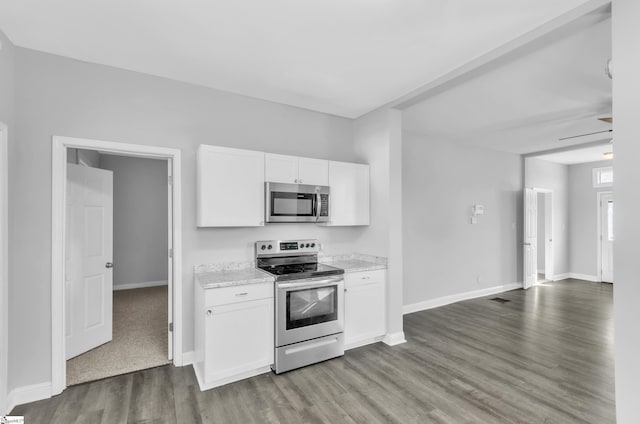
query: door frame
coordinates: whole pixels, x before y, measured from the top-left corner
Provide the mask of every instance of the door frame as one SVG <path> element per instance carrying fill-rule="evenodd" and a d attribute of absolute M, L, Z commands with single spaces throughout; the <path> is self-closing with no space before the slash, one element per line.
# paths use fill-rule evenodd
<path fill-rule="evenodd" d="M 534 191 L 545 195 L 544 210 L 544 223 L 545 227 L 544 231 L 545 235 L 545 280 L 552 281 L 554 277 L 554 256 L 553 233 L 553 190 L 542 188 L 534 188 Z M 548 241 L 550 237 L 552 241 Z"/>
<path fill-rule="evenodd" d="M 169 175 L 168 182 L 171 195 L 168 202 L 169 230 L 169 247 L 173 249 L 168 258 L 170 301 L 168 307 L 169 321 L 173 323 L 173 336 L 169 345 L 169 359 L 173 353 L 174 366 L 183 366 L 182 330 L 183 326 L 182 303 L 182 244 L 181 153 L 180 149 L 107 141 L 57 136 L 52 136 L 52 255 L 51 259 L 52 273 L 51 313 L 52 323 L 52 383 L 51 388 L 52 396 L 61 393 L 66 387 L 65 333 L 65 299 L 64 292 L 66 225 L 66 182 L 67 148 L 96 150 L 103 153 L 145 158 L 166 159 L 168 163 Z"/>
<path fill-rule="evenodd" d="M 531 189 L 536 195 L 539 193 L 545 194 L 544 220 L 545 226 L 545 281 L 549 281 L 554 280 L 554 245 L 547 235 L 548 234 L 553 241 L 553 190 L 539 187 L 525 187 L 524 191 L 525 202 L 526 204 L 526 189 Z M 526 282 L 526 246 L 523 242 L 522 258 L 523 256 L 523 286 L 527 289 Z M 527 210 L 526 205 L 523 208 L 523 221 L 526 226 L 526 216 Z M 536 220 L 540 212 L 538 209 L 539 204 L 536 199 Z M 532 286 L 540 284 L 537 280 Z M 537 261 L 537 248 L 536 250 L 536 263 Z M 526 228 L 524 228 L 524 232 L 526 233 Z M 537 271 L 537 263 L 536 265 L 536 273 Z"/>
<path fill-rule="evenodd" d="M 602 223 L 602 219 L 601 200 L 603 195 L 610 195 L 613 197 L 613 190 L 607 190 L 605 191 L 598 191 L 596 199 L 597 215 L 597 235 L 596 233 L 597 241 L 597 273 L 596 275 L 599 282 L 603 282 L 602 277 L 602 230 L 603 232 Z"/>
<path fill-rule="evenodd" d="M 8 126 L 0 121 L 0 415 L 11 412 L 6 410 L 8 398 L 8 321 L 9 317 L 8 310 L 8 199 Z"/>

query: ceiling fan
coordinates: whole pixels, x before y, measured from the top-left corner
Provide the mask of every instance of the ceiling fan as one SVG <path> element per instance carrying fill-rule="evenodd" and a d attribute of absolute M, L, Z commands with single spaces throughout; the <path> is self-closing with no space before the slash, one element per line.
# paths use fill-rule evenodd
<path fill-rule="evenodd" d="M 582 137 L 599 134 L 608 133 L 612 133 L 614 129 L 609 129 L 607 130 L 599 131 L 571 136 L 562 138 L 559 138 L 559 141 L 563 141 L 572 139 Z M 611 117 L 603 117 L 601 118 L 597 118 L 598 120 L 611 124 L 613 123 L 613 118 Z"/>

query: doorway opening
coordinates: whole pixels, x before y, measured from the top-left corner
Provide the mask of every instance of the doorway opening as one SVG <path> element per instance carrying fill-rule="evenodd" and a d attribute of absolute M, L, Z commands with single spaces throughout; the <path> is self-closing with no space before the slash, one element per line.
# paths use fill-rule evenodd
<path fill-rule="evenodd" d="M 609 191 L 603 191 L 597 193 L 598 203 L 597 205 L 598 209 L 597 218 L 598 226 L 598 265 L 597 274 L 602 282 L 613 283 L 613 255 L 614 231 L 614 205 L 613 192 Z"/>
<path fill-rule="evenodd" d="M 58 394 L 69 384 L 78 383 L 74 360 L 85 368 L 84 382 L 105 377 L 105 369 L 113 375 L 173 361 L 176 366 L 182 366 L 181 236 L 180 151 L 176 149 L 54 136 L 53 141 L 52 228 L 52 394 Z M 163 235 L 155 234 L 167 242 L 162 247 L 164 254 L 160 264 L 146 270 L 146 277 L 140 277 L 141 268 L 135 263 L 149 260 L 142 257 L 146 252 L 128 252 L 118 244 L 118 231 L 142 238 L 149 239 L 149 234 L 140 237 L 140 220 L 131 228 L 111 229 L 108 222 L 109 202 L 104 193 L 111 189 L 111 201 L 116 203 L 114 223 L 119 226 L 118 215 L 126 220 L 132 213 L 131 189 L 113 196 L 113 176 L 126 174 L 126 169 L 134 169 L 142 164 L 161 166 L 164 201 L 162 206 L 155 205 L 156 213 L 164 222 Z M 156 327 L 150 334 L 161 346 L 152 364 L 143 351 L 151 341 L 143 334 L 149 323 Z M 74 264 L 74 254 L 79 244 L 86 256 Z M 81 349 L 69 343 L 70 336 L 80 335 Z M 149 271 L 167 279 L 148 280 Z M 91 156 L 98 157 L 98 167 L 90 166 Z M 75 205 L 78 197 L 87 204 L 82 208 Z M 124 335 L 117 331 L 123 327 L 127 330 Z M 78 193 L 89 193 L 85 200 Z M 74 210 L 81 213 L 71 219 Z M 124 184 L 137 185 L 131 180 Z M 117 199 L 122 193 L 125 201 Z M 123 345 L 129 352 L 122 352 Z M 120 184 L 116 178 L 116 189 Z"/>
<path fill-rule="evenodd" d="M 537 188 L 525 188 L 524 204 L 524 231 L 524 284 L 525 288 L 552 280 L 554 273 L 554 249 L 552 236 L 553 232 L 553 191 L 549 189 Z"/>
<path fill-rule="evenodd" d="M 168 332 L 168 215 L 169 201 L 167 191 L 168 160 L 103 154 L 95 150 L 75 149 L 68 148 L 67 152 L 66 229 L 66 259 L 67 269 L 65 287 L 67 386 L 73 385 L 170 363 Z"/>

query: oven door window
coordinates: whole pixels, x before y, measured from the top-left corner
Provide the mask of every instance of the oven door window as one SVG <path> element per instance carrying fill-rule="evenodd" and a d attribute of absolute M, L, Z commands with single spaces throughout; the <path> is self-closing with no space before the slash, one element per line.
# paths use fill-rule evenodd
<path fill-rule="evenodd" d="M 319 287 L 308 289 L 286 291 L 286 329 L 288 330 L 331 321 L 338 319 L 338 288 L 336 284 L 331 286 Z"/>
<path fill-rule="evenodd" d="M 275 192 L 271 192 L 271 214 L 274 216 L 314 216 L 315 212 L 315 195 L 308 193 Z"/>

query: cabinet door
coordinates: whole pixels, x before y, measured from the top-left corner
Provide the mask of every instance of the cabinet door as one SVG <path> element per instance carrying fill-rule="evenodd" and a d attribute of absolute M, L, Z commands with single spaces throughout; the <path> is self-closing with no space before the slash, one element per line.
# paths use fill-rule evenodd
<path fill-rule="evenodd" d="M 345 309 L 345 345 L 350 348 L 373 341 L 376 338 L 384 335 L 386 330 L 385 271 L 380 271 L 367 272 L 347 274 L 346 278 Z"/>
<path fill-rule="evenodd" d="M 198 148 L 197 167 L 197 225 L 201 227 L 215 227 L 219 226 L 242 227 L 259 226 L 264 225 L 264 153 L 253 151 L 202 145 Z"/>
<path fill-rule="evenodd" d="M 273 154 L 266 153 L 265 156 L 265 180 L 269 182 L 290 183 L 298 183 L 298 158 L 299 157 Z"/>
<path fill-rule="evenodd" d="M 321 185 L 325 186 L 329 185 L 328 166 L 328 161 L 324 160 L 307 158 L 299 158 L 299 183 L 311 185 Z"/>
<path fill-rule="evenodd" d="M 330 213 L 331 217 L 331 222 L 327 225 L 338 226 L 370 225 L 370 215 L 369 210 L 370 206 L 369 187 L 369 165 L 350 163 L 329 161 L 329 183 L 331 191 Z"/>
<path fill-rule="evenodd" d="M 273 298 L 263 299 L 218 306 L 208 308 L 205 312 L 206 316 L 205 329 L 205 381 L 211 381 L 220 380 L 271 365 L 273 361 L 274 347 L 274 303 Z"/>

